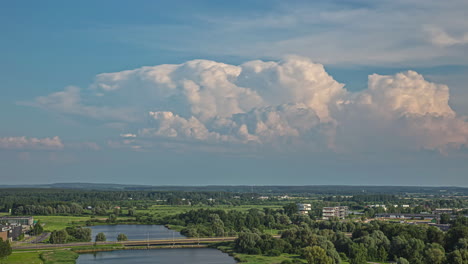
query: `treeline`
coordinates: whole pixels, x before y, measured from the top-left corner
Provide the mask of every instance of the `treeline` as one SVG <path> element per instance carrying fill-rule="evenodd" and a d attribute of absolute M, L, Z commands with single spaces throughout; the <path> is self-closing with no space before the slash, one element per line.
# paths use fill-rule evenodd
<path fill-rule="evenodd" d="M 79 215 L 83 213 L 99 215 L 105 214 L 104 211 L 112 209 L 116 206 L 129 208 L 146 209 L 155 204 L 180 205 L 231 205 L 233 206 L 245 204 L 263 204 L 267 202 L 257 199 L 258 194 L 241 194 L 218 192 L 168 192 L 146 191 L 97 191 L 46 189 L 4 189 L 0 191 L 0 211 L 7 212 L 11 210 L 14 215 Z"/>
<path fill-rule="evenodd" d="M 381 230 L 374 230 L 369 233 L 362 233 L 358 236 L 349 237 L 344 233 L 325 229 L 321 230 L 311 228 L 306 224 L 297 226 L 284 231 L 280 239 L 256 231 L 242 232 L 236 240 L 234 246 L 235 252 L 250 254 L 262 254 L 272 256 L 277 256 L 283 253 L 299 254 L 310 263 L 326 263 L 332 264 L 348 261 L 352 264 L 364 264 L 369 261 L 378 262 L 385 262 L 391 260 L 401 263 L 423 264 L 427 263 L 444 264 L 466 264 L 468 260 L 467 238 L 459 238 L 455 244 L 447 244 L 448 249 L 430 239 L 424 240 L 400 234 L 390 239 Z M 458 230 L 448 234 L 447 241 L 461 235 L 456 235 Z M 434 237 L 436 241 L 441 238 L 439 234 Z"/>
<path fill-rule="evenodd" d="M 297 221 L 296 217 L 292 219 L 282 210 L 274 210 L 267 208 L 262 210 L 256 209 L 251 209 L 246 212 L 231 210 L 232 211 L 204 209 L 193 210 L 174 216 L 166 217 L 160 221 L 175 225 L 185 226 L 181 233 L 187 236 L 193 237 L 216 236 L 226 236 L 235 235 L 239 232 L 253 229 L 257 229 L 262 231 L 266 229 L 283 229 L 288 227 L 293 221 Z"/>
<path fill-rule="evenodd" d="M 379 203 L 386 202 L 396 202 L 400 199 L 399 197 L 395 195 L 385 194 L 369 194 L 368 195 L 364 195 L 342 196 L 330 196 L 324 197 L 324 201 L 340 202 L 347 201 L 353 201 L 358 203 L 369 202 L 381 202 Z"/>

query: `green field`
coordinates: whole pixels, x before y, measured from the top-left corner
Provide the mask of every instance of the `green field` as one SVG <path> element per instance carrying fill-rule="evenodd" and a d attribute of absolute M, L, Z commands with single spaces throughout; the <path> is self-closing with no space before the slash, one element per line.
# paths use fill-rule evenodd
<path fill-rule="evenodd" d="M 43 262 L 40 258 L 40 252 L 27 252 L 15 251 L 6 259 L 1 263 L 16 264 L 26 264 L 24 263 L 33 264 L 42 264 Z"/>
<path fill-rule="evenodd" d="M 91 218 L 87 216 L 79 216 L 81 217 L 73 216 L 34 216 L 34 220 L 40 220 L 43 225 L 44 223 L 44 230 L 47 231 L 51 231 L 63 229 L 67 227 L 72 225 L 72 222 L 80 222 L 84 223 L 86 220 L 90 220 Z"/>
<path fill-rule="evenodd" d="M 77 257 L 78 259 L 78 254 L 75 252 L 68 250 L 54 250 L 56 251 L 44 252 L 42 253 L 41 258 L 44 262 L 44 264 L 52 264 L 56 263 L 65 264 L 75 264 Z"/>

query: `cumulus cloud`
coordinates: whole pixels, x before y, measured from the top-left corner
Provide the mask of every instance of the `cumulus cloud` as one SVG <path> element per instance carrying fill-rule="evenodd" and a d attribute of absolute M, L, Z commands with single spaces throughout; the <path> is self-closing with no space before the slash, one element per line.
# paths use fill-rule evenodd
<path fill-rule="evenodd" d="M 23 137 L 6 137 L 0 138 L 0 149 L 15 149 L 22 150 L 26 149 L 37 150 L 59 150 L 64 148 L 64 145 L 59 137 L 57 136 L 50 138 L 45 138 Z"/>
<path fill-rule="evenodd" d="M 359 92 L 350 92 L 325 71 L 324 66 L 301 57 L 289 57 L 281 61 L 250 61 L 237 66 L 206 60 L 195 60 L 180 64 L 151 66 L 120 72 L 99 74 L 90 86 L 83 100 L 79 88 L 68 88 L 64 91 L 37 98 L 34 102 L 36 106 L 72 114 L 78 114 L 97 119 L 119 120 L 123 122 L 134 122 L 133 129 L 120 134 L 122 141 L 110 141 L 108 145 L 116 147 L 129 146 L 135 149 L 141 149 L 151 145 L 148 140 L 170 141 L 178 144 L 198 142 L 212 144 L 232 144 L 256 146 L 292 146 L 320 151 L 324 150 L 345 151 L 394 148 L 415 150 L 420 149 L 430 149 L 442 151 L 453 148 L 459 148 L 468 144 L 468 124 L 465 117 L 458 117 L 449 104 L 449 90 L 446 85 L 431 83 L 418 73 L 411 71 L 388 75 L 369 75 L 368 88 Z M 147 122 L 130 118 L 128 114 L 147 116 Z"/>

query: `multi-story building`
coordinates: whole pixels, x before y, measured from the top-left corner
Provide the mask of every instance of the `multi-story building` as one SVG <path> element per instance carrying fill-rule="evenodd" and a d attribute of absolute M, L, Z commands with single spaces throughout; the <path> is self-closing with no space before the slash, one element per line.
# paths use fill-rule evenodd
<path fill-rule="evenodd" d="M 311 209 L 311 204 L 304 204 L 301 203 L 297 204 L 297 206 L 299 214 L 308 214 Z"/>
<path fill-rule="evenodd" d="M 32 216 L 26 217 L 21 217 L 3 216 L 5 217 L 0 217 L 0 224 L 16 224 L 30 226 L 34 224 L 34 220 Z"/>
<path fill-rule="evenodd" d="M 324 220 L 328 220 L 331 218 L 335 217 L 341 219 L 345 219 L 348 214 L 348 207 L 346 206 L 337 206 L 335 207 L 324 207 L 322 210 L 322 217 Z"/>
<path fill-rule="evenodd" d="M 12 225 L 0 225 L 0 238 L 2 238 L 5 242 L 7 239 L 10 240 L 10 241 L 15 240 L 22 234 L 22 226 L 18 224 L 14 224 Z"/>
<path fill-rule="evenodd" d="M 450 215 L 454 213 L 454 209 L 448 208 L 436 208 L 433 212 L 433 214 L 450 214 Z"/>

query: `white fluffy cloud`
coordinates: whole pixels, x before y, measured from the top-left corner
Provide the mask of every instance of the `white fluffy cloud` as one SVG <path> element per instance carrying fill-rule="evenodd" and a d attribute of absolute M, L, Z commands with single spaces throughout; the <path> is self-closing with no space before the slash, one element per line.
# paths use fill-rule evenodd
<path fill-rule="evenodd" d="M 204 142 L 212 144 L 233 143 L 252 145 L 293 145 L 316 150 L 327 149 L 350 151 L 376 148 L 425 149 L 444 150 L 468 145 L 468 124 L 465 117 L 458 117 L 449 105 L 449 91 L 448 86 L 429 82 L 416 72 L 410 71 L 388 76 L 374 74 L 369 77 L 368 88 L 359 92 L 349 92 L 326 72 L 323 66 L 301 57 L 290 57 L 280 62 L 249 61 L 238 66 L 205 60 L 196 60 L 177 65 L 161 65 L 120 72 L 99 74 L 82 101 L 79 88 L 68 88 L 64 91 L 38 98 L 32 103 L 39 107 L 70 114 L 77 114 L 110 121 L 133 122 L 139 129 L 130 130 L 121 135 L 127 142 L 144 149 L 144 144 L 140 140 L 165 139 L 175 142 Z M 146 124 L 136 116 L 146 116 L 150 119 Z"/>
<path fill-rule="evenodd" d="M 0 149 L 12 149 L 25 150 L 23 149 L 30 150 L 56 150 L 63 149 L 64 145 L 59 137 L 56 136 L 51 138 L 45 138 L 23 137 L 6 137 L 0 138 Z"/>

